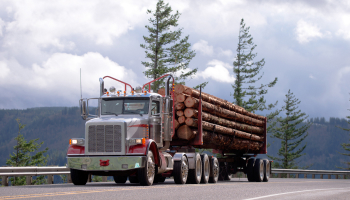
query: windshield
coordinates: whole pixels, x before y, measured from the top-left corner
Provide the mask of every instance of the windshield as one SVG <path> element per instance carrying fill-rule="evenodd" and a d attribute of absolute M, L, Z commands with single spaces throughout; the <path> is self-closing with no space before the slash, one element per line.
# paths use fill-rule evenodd
<path fill-rule="evenodd" d="M 104 115 L 109 115 L 130 114 L 148 114 L 149 106 L 149 98 L 140 98 L 134 99 L 136 98 L 131 98 L 115 99 L 110 98 L 106 99 L 102 99 L 101 114 Z"/>

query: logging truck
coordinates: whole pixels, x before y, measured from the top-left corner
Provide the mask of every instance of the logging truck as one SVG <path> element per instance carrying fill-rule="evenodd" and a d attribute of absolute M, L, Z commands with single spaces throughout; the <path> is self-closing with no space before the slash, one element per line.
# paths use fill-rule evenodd
<path fill-rule="evenodd" d="M 270 160 L 255 158 L 259 154 L 266 154 L 266 118 L 246 111 L 242 108 L 222 99 L 182 85 L 175 85 L 173 76 L 168 74 L 134 89 L 130 84 L 108 76 L 99 79 L 100 85 L 100 92 L 99 97 L 90 99 L 82 98 L 79 101 L 82 119 L 86 120 L 85 127 L 85 138 L 70 138 L 67 154 L 67 165 L 71 173 L 71 179 L 74 185 L 86 185 L 89 175 L 113 176 L 115 182 L 119 184 L 130 182 L 148 186 L 160 182 L 164 182 L 167 177 L 173 177 L 176 184 L 184 184 L 215 183 L 219 180 L 229 180 L 229 175 L 241 172 L 247 174 L 248 181 L 268 182 L 271 170 Z M 111 79 L 126 87 L 124 91 L 117 90 L 112 85 L 108 91 L 105 87 L 104 79 Z M 155 92 L 151 92 L 151 83 L 164 78 L 166 82 L 165 88 Z M 93 99 L 99 102 L 94 116 L 88 102 Z"/>

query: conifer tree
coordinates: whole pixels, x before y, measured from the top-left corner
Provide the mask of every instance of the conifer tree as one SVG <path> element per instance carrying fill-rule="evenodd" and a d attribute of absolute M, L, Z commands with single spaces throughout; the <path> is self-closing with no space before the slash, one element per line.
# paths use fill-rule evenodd
<path fill-rule="evenodd" d="M 274 80 L 267 84 L 262 84 L 259 86 L 257 85 L 259 80 L 263 77 L 263 73 L 261 74 L 262 69 L 265 64 L 265 60 L 263 59 L 256 61 L 255 59 L 257 55 L 254 51 L 257 45 L 253 43 L 253 38 L 249 32 L 250 27 L 246 27 L 244 20 L 245 19 L 241 19 L 240 25 L 238 46 L 236 50 L 237 52 L 236 60 L 233 62 L 234 70 L 236 78 L 235 82 L 232 86 L 234 89 L 233 98 L 234 96 L 234 104 L 238 105 L 246 109 L 247 111 L 252 112 L 270 110 L 277 105 L 277 101 L 273 104 L 266 105 L 266 101 L 264 95 L 268 92 L 267 88 L 273 87 L 277 82 L 277 76 Z M 270 119 L 277 115 L 280 111 L 276 111 L 268 115 L 268 119 Z"/>
<path fill-rule="evenodd" d="M 282 108 L 283 112 L 285 116 L 276 117 L 277 126 L 273 127 L 271 130 L 272 135 L 269 137 L 276 138 L 281 140 L 281 147 L 278 152 L 278 157 L 268 156 L 270 159 L 274 160 L 274 167 L 286 169 L 298 168 L 296 160 L 297 159 L 305 154 L 302 153 L 306 147 L 306 144 L 299 147 L 304 140 L 308 135 L 307 131 L 311 124 L 310 122 L 305 122 L 308 116 L 300 110 L 297 110 L 300 102 L 290 90 L 286 95 L 285 104 Z"/>
<path fill-rule="evenodd" d="M 7 165 L 16 167 L 23 166 L 41 166 L 46 164 L 47 163 L 48 155 L 44 156 L 44 155 L 48 150 L 48 148 L 44 149 L 46 150 L 36 152 L 41 146 L 44 142 L 38 143 L 36 142 L 40 139 L 34 139 L 27 142 L 22 134 L 20 134 L 21 130 L 25 127 L 25 125 L 20 123 L 20 119 L 16 119 L 18 126 L 18 134 L 16 138 L 15 136 L 15 141 L 16 139 L 17 143 L 14 147 L 15 152 L 13 152 L 12 156 L 10 153 L 10 159 L 7 159 L 6 163 Z M 10 178 L 11 184 L 14 185 L 24 185 L 25 183 L 25 177 L 16 177 L 14 178 Z M 46 182 L 44 176 L 37 176 L 37 178 L 32 182 L 35 184 L 41 184 Z"/>
<path fill-rule="evenodd" d="M 342 148 L 346 151 L 344 152 L 349 152 L 347 153 L 341 153 L 342 155 L 349 156 L 348 159 L 348 161 L 343 163 L 346 164 L 347 167 L 344 168 L 340 167 L 343 169 L 350 170 L 350 143 L 349 141 L 349 143 L 343 143 L 341 144 Z M 341 128 L 343 130 L 348 131 L 350 133 L 350 128 L 338 127 Z M 350 116 L 346 116 L 347 120 L 348 119 L 347 123 L 350 124 Z M 350 110 L 349 108 L 348 110 Z M 350 136 L 350 134 L 348 135 Z M 350 138 L 349 140 L 350 141 Z"/>
<path fill-rule="evenodd" d="M 145 76 L 154 80 L 167 73 L 171 73 L 174 77 L 176 82 L 183 84 L 185 79 L 192 76 L 197 72 L 197 68 L 192 70 L 188 68 L 190 60 L 195 56 L 195 52 L 190 49 L 190 43 L 188 43 L 189 35 L 181 39 L 182 28 L 176 29 L 180 15 L 180 14 L 177 10 L 175 14 L 172 14 L 172 9 L 169 5 L 164 3 L 163 0 L 158 0 L 155 11 L 147 10 L 147 14 L 152 14 L 152 18 L 149 19 L 150 25 L 145 26 L 150 34 L 149 37 L 143 36 L 146 44 L 141 44 L 140 46 L 145 49 L 146 58 L 152 59 L 148 62 L 141 62 L 146 67 L 146 71 L 144 71 Z M 157 92 L 160 87 L 164 85 L 163 79 L 155 82 L 151 86 L 153 91 Z"/>

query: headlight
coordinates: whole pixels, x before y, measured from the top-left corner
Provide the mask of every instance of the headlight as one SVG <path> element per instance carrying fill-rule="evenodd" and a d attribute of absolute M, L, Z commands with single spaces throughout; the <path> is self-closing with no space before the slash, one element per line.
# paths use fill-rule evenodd
<path fill-rule="evenodd" d="M 72 138 L 71 140 L 70 138 L 69 144 L 71 145 L 84 146 L 85 142 L 85 139 L 81 138 Z"/>
<path fill-rule="evenodd" d="M 133 139 L 129 139 L 129 144 L 130 146 L 133 145 L 143 144 L 144 146 L 145 142 L 145 138 L 131 138 Z"/>

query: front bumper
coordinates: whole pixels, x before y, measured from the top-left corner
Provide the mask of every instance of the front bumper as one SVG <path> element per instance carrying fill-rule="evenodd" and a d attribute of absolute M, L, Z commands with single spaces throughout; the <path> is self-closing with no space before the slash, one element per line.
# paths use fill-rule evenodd
<path fill-rule="evenodd" d="M 70 168 L 87 171 L 123 171 L 145 167 L 146 163 L 146 156 L 87 156 L 81 157 L 76 156 L 74 157 L 67 157 L 68 168 Z"/>

